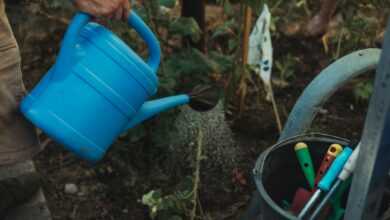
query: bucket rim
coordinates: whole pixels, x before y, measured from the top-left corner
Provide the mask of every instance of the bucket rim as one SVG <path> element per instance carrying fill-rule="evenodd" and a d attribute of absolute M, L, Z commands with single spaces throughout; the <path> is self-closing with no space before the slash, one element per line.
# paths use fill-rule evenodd
<path fill-rule="evenodd" d="M 295 220 L 299 220 L 299 218 L 286 211 L 279 206 L 271 197 L 266 190 L 261 179 L 263 174 L 262 170 L 264 170 L 266 158 L 268 157 L 270 153 L 282 147 L 291 142 L 297 142 L 298 139 L 303 139 L 307 141 L 314 140 L 322 139 L 326 139 L 336 141 L 344 145 L 350 145 L 351 141 L 347 139 L 340 137 L 323 133 L 317 132 L 310 132 L 301 134 L 289 137 L 282 140 L 282 141 L 278 142 L 267 149 L 260 154 L 256 161 L 255 166 L 252 172 L 256 187 L 257 190 L 262 198 L 268 205 L 273 206 L 278 213 L 283 217 L 287 219 Z"/>

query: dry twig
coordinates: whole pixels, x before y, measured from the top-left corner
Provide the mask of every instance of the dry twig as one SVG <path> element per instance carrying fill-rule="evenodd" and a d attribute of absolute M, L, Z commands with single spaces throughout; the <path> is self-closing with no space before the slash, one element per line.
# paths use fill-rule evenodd
<path fill-rule="evenodd" d="M 196 216 L 197 207 L 198 201 L 198 193 L 200 181 L 200 164 L 202 159 L 203 137 L 203 133 L 200 127 L 199 130 L 197 141 L 197 147 L 196 164 L 196 168 L 194 174 L 194 179 L 193 196 L 192 200 L 193 206 L 190 217 L 191 220 L 195 220 Z"/>

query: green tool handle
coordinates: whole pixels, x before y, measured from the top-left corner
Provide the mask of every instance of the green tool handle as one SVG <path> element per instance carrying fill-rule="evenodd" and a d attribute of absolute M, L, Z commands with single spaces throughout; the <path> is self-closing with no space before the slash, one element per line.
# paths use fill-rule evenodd
<path fill-rule="evenodd" d="M 304 148 L 296 149 L 295 148 L 296 155 L 298 159 L 300 165 L 305 177 L 308 182 L 311 189 L 315 188 L 314 187 L 315 179 L 315 173 L 313 163 L 310 154 L 309 149 L 306 147 L 302 147 Z"/>
<path fill-rule="evenodd" d="M 345 212 L 345 209 L 342 208 L 341 202 L 342 196 L 343 196 L 345 191 L 350 185 L 352 181 L 352 177 L 350 176 L 347 180 L 342 182 L 338 189 L 330 199 L 329 202 L 331 204 L 332 208 L 332 212 L 330 216 L 327 220 L 341 220 Z"/>
<path fill-rule="evenodd" d="M 341 220 L 345 213 L 345 209 L 344 209 L 340 207 L 339 206 L 337 210 L 333 210 L 331 214 L 327 220 Z M 333 206 L 332 209 L 334 208 Z"/>
<path fill-rule="evenodd" d="M 291 205 L 288 201 L 284 200 L 282 200 L 282 202 L 281 207 L 285 210 L 289 210 L 291 206 Z"/>

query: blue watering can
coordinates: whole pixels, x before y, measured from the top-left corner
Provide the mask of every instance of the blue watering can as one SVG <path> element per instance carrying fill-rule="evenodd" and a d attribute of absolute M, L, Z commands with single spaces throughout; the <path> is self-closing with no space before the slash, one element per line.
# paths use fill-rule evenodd
<path fill-rule="evenodd" d="M 32 91 L 24 99 L 21 104 L 21 111 L 31 122 L 52 138 L 80 157 L 93 163 L 97 162 L 102 158 L 109 147 L 122 132 L 161 112 L 177 106 L 189 103 L 190 99 L 189 95 L 180 95 L 152 101 L 146 101 L 157 92 L 158 80 L 156 74 L 160 61 L 160 49 L 158 41 L 151 31 L 133 10 L 129 15 L 128 22 L 145 41 L 149 49 L 149 57 L 146 63 L 139 56 L 114 34 L 99 24 L 91 22 L 91 16 L 84 13 L 77 13 L 66 32 L 56 64 L 49 71 Z"/>

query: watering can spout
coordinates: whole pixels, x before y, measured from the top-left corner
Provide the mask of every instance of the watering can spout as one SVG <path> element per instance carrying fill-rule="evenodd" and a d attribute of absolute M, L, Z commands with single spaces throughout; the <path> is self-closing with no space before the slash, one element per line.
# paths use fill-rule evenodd
<path fill-rule="evenodd" d="M 134 127 L 139 124 L 145 120 L 154 116 L 155 115 L 173 108 L 181 105 L 188 104 L 190 101 L 190 97 L 187 95 L 178 95 L 176 96 L 168 97 L 156 100 L 145 102 L 135 116 L 132 119 L 126 127 L 125 130 L 126 131 L 129 129 Z"/>

